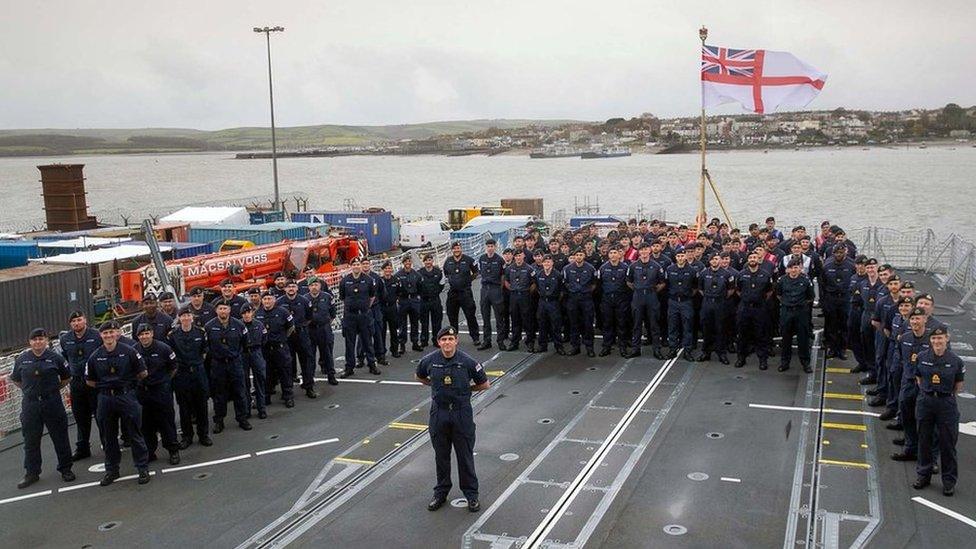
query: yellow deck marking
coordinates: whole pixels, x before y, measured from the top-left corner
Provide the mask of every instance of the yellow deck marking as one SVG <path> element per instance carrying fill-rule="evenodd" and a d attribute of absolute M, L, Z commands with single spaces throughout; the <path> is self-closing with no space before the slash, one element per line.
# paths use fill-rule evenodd
<path fill-rule="evenodd" d="M 827 373 L 849 374 L 850 374 L 850 370 L 845 368 L 835 368 L 827 367 L 826 370 Z"/>
<path fill-rule="evenodd" d="M 862 444 L 859 446 L 863 449 L 867 449 L 868 447 L 868 445 L 866 444 Z"/>
<path fill-rule="evenodd" d="M 337 457 L 332 459 L 335 461 L 347 463 L 359 464 L 372 465 L 376 463 L 375 461 L 365 460 L 353 458 L 343 457 Z"/>
<path fill-rule="evenodd" d="M 830 441 L 828 440 L 823 440 L 822 443 L 824 445 L 829 445 L 830 443 Z"/>
<path fill-rule="evenodd" d="M 364 439 L 362 442 L 363 445 L 366 445 L 370 443 L 370 439 Z"/>
<path fill-rule="evenodd" d="M 427 425 L 411 423 L 401 422 L 394 422 L 389 424 L 389 427 L 397 429 L 414 430 L 419 431 L 423 431 L 428 429 Z"/>
<path fill-rule="evenodd" d="M 869 464 L 861 462 L 855 462 L 835 460 L 824 459 L 820 459 L 819 463 L 823 464 L 832 465 L 836 465 L 840 466 L 861 468 L 866 469 L 870 469 L 871 467 Z"/>
<path fill-rule="evenodd" d="M 825 398 L 832 399 L 855 400 L 863 400 L 863 395 L 859 394 L 849 393 L 836 393 L 828 392 L 824 394 Z"/>
<path fill-rule="evenodd" d="M 488 370 L 484 373 L 488 376 L 498 377 L 504 375 L 505 372 L 501 370 Z"/>
<path fill-rule="evenodd" d="M 822 424 L 824 428 L 829 429 L 849 430 L 854 431 L 866 431 L 866 426 L 862 424 L 835 423 L 826 422 Z"/>

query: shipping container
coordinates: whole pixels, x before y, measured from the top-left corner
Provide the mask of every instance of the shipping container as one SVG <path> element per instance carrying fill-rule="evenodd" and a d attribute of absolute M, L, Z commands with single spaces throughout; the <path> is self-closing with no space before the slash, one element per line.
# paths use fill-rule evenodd
<path fill-rule="evenodd" d="M 44 328 L 55 334 L 67 328 L 69 314 L 76 309 L 82 311 L 91 319 L 93 312 L 92 298 L 90 293 L 91 275 L 88 268 L 71 265 L 54 265 L 33 263 L 26 266 L 0 270 L 0 301 L 3 305 L 4 314 L 0 315 L 0 351 L 26 347 L 29 331 L 36 327 Z"/>
<path fill-rule="evenodd" d="M 214 250 L 213 243 L 209 242 L 204 243 L 186 242 L 167 242 L 159 241 L 160 247 L 168 247 L 172 250 L 163 253 L 164 260 L 175 259 L 182 259 L 207 254 L 213 253 Z"/>
<path fill-rule="evenodd" d="M 132 242 L 132 238 L 114 238 L 83 236 L 73 238 L 57 240 L 45 240 L 38 243 L 41 255 L 45 257 L 74 253 L 80 251 L 90 250 Z"/>
<path fill-rule="evenodd" d="M 160 223 L 153 226 L 154 233 L 158 241 L 177 242 L 187 242 L 189 234 L 189 223 L 179 223 L 174 222 L 170 223 Z"/>
<path fill-rule="evenodd" d="M 264 224 L 274 222 L 285 222 L 285 212 L 281 210 L 273 210 L 271 211 L 253 211 L 249 212 L 250 224 Z"/>
<path fill-rule="evenodd" d="M 543 198 L 508 198 L 506 199 L 501 199 L 500 203 L 503 208 L 507 208 L 512 210 L 511 215 L 532 215 L 540 218 L 544 218 Z"/>
<path fill-rule="evenodd" d="M 28 264 L 28 259 L 40 257 L 40 250 L 36 241 L 28 240 L 5 240 L 0 242 L 0 269 L 23 266 Z"/>
<path fill-rule="evenodd" d="M 343 227 L 348 228 L 351 235 L 366 239 L 369 254 L 376 254 L 392 250 L 395 246 L 392 213 L 388 211 L 370 211 L 363 212 L 337 211 L 297 212 L 291 214 L 291 221 L 322 223 L 328 223 L 334 227 Z"/>
<path fill-rule="evenodd" d="M 328 225 L 319 223 L 274 222 L 260 225 L 197 227 L 191 227 L 189 237 L 190 242 L 207 243 L 212 243 L 215 251 L 219 249 L 221 244 L 227 240 L 239 240 L 250 241 L 257 245 L 277 243 L 286 240 L 303 240 L 309 238 L 309 236 L 316 237 L 328 234 Z"/>

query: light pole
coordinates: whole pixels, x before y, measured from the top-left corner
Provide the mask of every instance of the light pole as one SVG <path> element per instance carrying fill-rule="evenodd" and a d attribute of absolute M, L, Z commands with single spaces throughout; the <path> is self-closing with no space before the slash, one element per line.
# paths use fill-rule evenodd
<path fill-rule="evenodd" d="M 276 140 L 274 112 L 273 87 L 271 58 L 270 43 L 270 34 L 273 32 L 282 32 L 286 29 L 280 26 L 270 27 L 253 27 L 254 33 L 264 33 L 266 37 L 268 63 L 269 95 L 271 119 L 272 153 L 274 188 L 274 210 L 277 211 L 281 209 L 281 205 L 279 193 L 279 189 L 277 163 Z"/>

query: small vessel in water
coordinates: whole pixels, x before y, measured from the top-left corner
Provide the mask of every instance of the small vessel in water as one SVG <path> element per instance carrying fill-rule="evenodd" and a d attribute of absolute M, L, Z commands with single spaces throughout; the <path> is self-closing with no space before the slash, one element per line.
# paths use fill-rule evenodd
<path fill-rule="evenodd" d="M 581 158 L 586 159 L 605 158 L 624 157 L 631 156 L 631 152 L 629 148 L 623 146 L 615 145 L 616 146 L 603 147 L 593 150 L 584 152 L 581 154 Z"/>

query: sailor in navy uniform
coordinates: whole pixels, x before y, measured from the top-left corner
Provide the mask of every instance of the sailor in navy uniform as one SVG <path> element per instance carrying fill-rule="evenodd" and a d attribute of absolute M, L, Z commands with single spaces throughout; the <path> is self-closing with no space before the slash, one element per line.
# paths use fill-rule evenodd
<path fill-rule="evenodd" d="M 930 349 L 919 355 L 916 370 L 916 380 L 919 390 L 916 412 L 919 431 L 919 456 L 916 470 L 918 477 L 913 486 L 916 490 L 928 486 L 933 470 L 933 433 L 937 431 L 939 450 L 941 457 L 941 474 L 944 496 L 952 496 L 957 479 L 956 443 L 958 438 L 960 417 L 956 396 L 962 389 L 965 371 L 965 365 L 961 358 L 948 348 L 949 333 L 946 327 L 941 326 L 930 332 Z"/>
<path fill-rule="evenodd" d="M 9 379 L 23 392 L 20 416 L 24 446 L 26 474 L 17 487 L 23 489 L 38 481 L 41 470 L 41 442 L 44 426 L 48 429 L 58 457 L 58 469 L 64 481 L 69 482 L 76 480 L 72 470 L 72 454 L 68 431 L 67 415 L 61 398 L 60 389 L 66 386 L 72 377 L 64 358 L 48 348 L 48 335 L 46 330 L 39 328 L 31 331 L 29 335 L 30 349 L 23 352 L 16 359 Z"/>
<path fill-rule="evenodd" d="M 142 357 L 134 347 L 119 343 L 120 327 L 116 321 L 107 321 L 98 328 L 104 344 L 89 357 L 85 374 L 87 384 L 99 390 L 97 412 L 97 418 L 105 452 L 105 475 L 100 482 L 100 486 L 108 486 L 119 478 L 121 451 L 119 447 L 119 427 L 120 423 L 131 448 L 134 463 L 139 472 L 138 484 L 147 484 L 151 479 L 148 469 L 148 451 L 140 430 L 142 409 L 135 395 L 135 386 L 149 375 Z"/>
<path fill-rule="evenodd" d="M 61 353 L 70 366 L 71 378 L 69 387 L 71 399 L 71 411 L 76 425 L 76 449 L 71 458 L 74 462 L 91 456 L 90 441 L 92 421 L 96 414 L 97 400 L 97 392 L 85 383 L 84 372 L 88 357 L 103 343 L 97 330 L 88 326 L 87 319 L 82 311 L 73 311 L 69 316 L 69 330 L 61 334 L 59 338 Z"/>
<path fill-rule="evenodd" d="M 435 454 L 437 481 L 432 499 L 428 504 L 428 510 L 435 511 L 445 503 L 452 486 L 451 477 L 451 447 L 455 449 L 458 465 L 460 487 L 466 498 L 469 512 L 480 511 L 478 496 L 479 485 L 474 466 L 475 427 L 470 399 L 472 392 L 487 390 L 490 385 L 483 366 L 463 351 L 457 350 L 457 332 L 452 326 L 444 327 L 436 336 L 440 349 L 425 356 L 417 366 L 416 379 L 431 387 L 432 396 L 429 423 L 429 433 Z"/>

